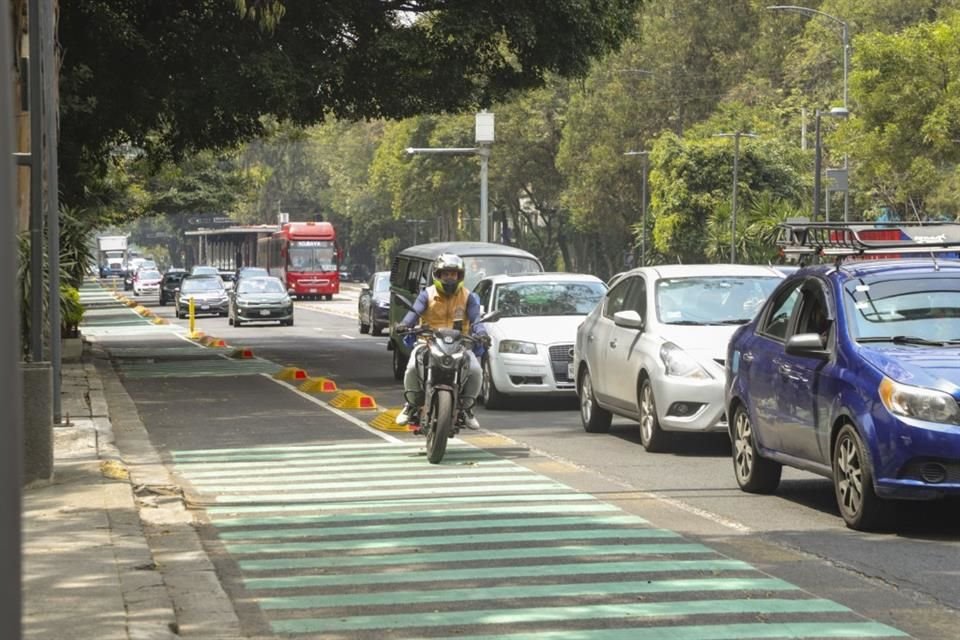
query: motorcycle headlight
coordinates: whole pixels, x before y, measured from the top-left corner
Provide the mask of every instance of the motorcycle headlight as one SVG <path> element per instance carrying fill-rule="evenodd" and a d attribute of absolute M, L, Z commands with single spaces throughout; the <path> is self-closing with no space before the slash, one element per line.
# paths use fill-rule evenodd
<path fill-rule="evenodd" d="M 499 353 L 505 353 L 531 355 L 535 355 L 538 351 L 535 343 L 511 340 L 504 340 L 499 343 Z"/>
<path fill-rule="evenodd" d="M 710 379 L 712 377 L 692 356 L 676 345 L 667 341 L 661 347 L 660 352 L 660 356 L 665 366 L 667 375 L 697 379 Z"/>
<path fill-rule="evenodd" d="M 960 424 L 960 408 L 952 396 L 942 391 L 906 385 L 894 381 L 889 378 L 884 377 L 879 386 L 879 396 L 886 409 L 895 415 L 939 423 Z"/>

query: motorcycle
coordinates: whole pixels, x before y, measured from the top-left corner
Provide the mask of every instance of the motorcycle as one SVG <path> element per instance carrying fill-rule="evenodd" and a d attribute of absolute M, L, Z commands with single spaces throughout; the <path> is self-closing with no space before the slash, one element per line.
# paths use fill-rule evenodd
<path fill-rule="evenodd" d="M 464 334 L 459 328 L 448 329 L 420 326 L 404 331 L 398 331 L 399 336 L 411 336 L 425 341 L 427 347 L 419 350 L 416 364 L 423 387 L 424 395 L 419 414 L 411 423 L 418 425 L 417 433 L 426 436 L 427 457 L 430 463 L 437 464 L 442 460 L 446 450 L 448 439 L 455 436 L 464 426 L 460 403 L 461 385 L 466 376 L 465 369 L 468 365 L 467 353 L 477 344 L 489 345 L 489 337 L 484 335 L 476 336 Z M 478 319 L 477 323 L 495 321 L 499 315 L 496 311 Z M 402 300 L 405 305 L 412 309 L 412 304 Z M 417 400 L 408 398 L 408 402 Z"/>

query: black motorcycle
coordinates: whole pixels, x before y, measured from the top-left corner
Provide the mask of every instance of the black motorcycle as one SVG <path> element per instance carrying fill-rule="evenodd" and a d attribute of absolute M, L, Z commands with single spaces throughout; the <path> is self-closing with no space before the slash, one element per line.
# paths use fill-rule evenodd
<path fill-rule="evenodd" d="M 465 334 L 459 329 L 434 329 L 427 326 L 421 326 L 397 333 L 401 335 L 412 335 L 424 340 L 427 348 L 419 350 L 416 365 L 423 384 L 423 401 L 419 413 L 411 423 L 419 425 L 416 432 L 426 436 L 428 460 L 433 464 L 440 463 L 445 453 L 448 439 L 456 435 L 464 425 L 460 403 L 461 386 L 466 374 L 468 363 L 467 353 L 477 344 L 489 345 L 489 338 L 483 335 L 475 336 Z M 496 311 L 479 319 L 477 323 L 495 321 L 498 316 Z M 407 398 L 408 402 L 418 404 L 415 399 Z"/>

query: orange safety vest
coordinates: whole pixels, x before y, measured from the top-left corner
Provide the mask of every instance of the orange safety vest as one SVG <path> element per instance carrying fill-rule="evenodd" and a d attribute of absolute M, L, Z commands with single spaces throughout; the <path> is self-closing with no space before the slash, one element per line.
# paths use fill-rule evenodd
<path fill-rule="evenodd" d="M 421 318 L 422 323 L 432 328 L 453 328 L 456 321 L 460 320 L 464 323 L 461 329 L 462 333 L 468 333 L 470 325 L 466 312 L 467 304 L 470 294 L 466 288 L 461 286 L 452 296 L 441 295 L 434 284 L 426 288 L 428 299 L 428 305 Z"/>

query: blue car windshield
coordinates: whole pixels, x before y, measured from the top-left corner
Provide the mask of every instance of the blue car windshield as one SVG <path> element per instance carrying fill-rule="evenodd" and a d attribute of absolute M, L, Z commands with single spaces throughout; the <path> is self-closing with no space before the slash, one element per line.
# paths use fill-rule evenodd
<path fill-rule="evenodd" d="M 776 286 L 781 282 L 781 278 L 769 276 L 701 276 L 667 278 L 659 279 L 656 284 L 656 312 L 660 322 L 666 324 L 704 325 L 723 324 L 744 324 L 750 321 Z"/>
<path fill-rule="evenodd" d="M 906 336 L 935 341 L 960 340 L 960 283 L 952 276 L 937 276 L 902 279 L 869 279 L 852 281 L 845 286 L 845 307 L 852 337 L 857 340 L 874 338 Z"/>

